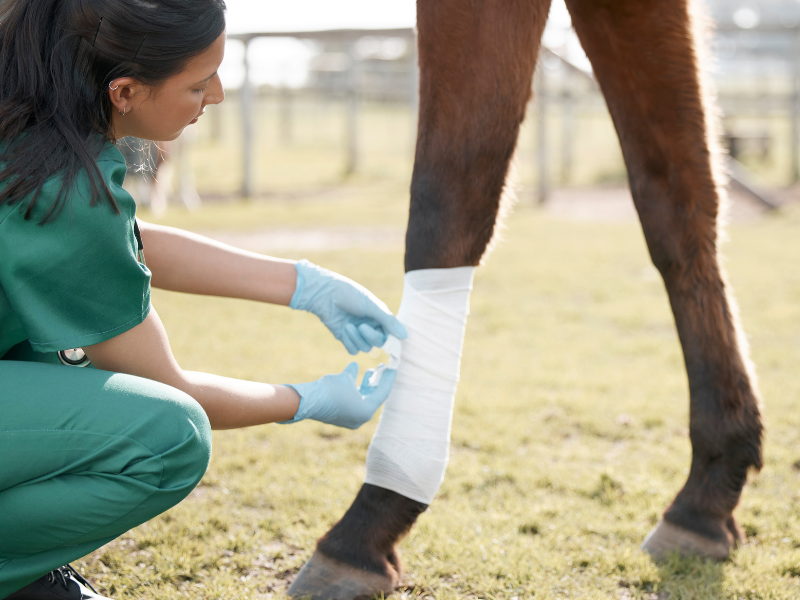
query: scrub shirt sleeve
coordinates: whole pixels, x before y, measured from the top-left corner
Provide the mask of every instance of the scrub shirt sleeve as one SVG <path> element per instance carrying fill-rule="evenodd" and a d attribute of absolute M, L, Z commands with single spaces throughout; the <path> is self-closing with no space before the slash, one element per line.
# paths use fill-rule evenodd
<path fill-rule="evenodd" d="M 127 166 L 115 148 L 112 159 L 100 160 L 98 165 L 120 211 L 117 215 L 106 200 L 91 207 L 88 177 L 84 173 L 79 177 L 61 212 L 52 222 L 40 225 L 36 218 L 24 220 L 22 210 L 12 211 L 0 224 L 0 283 L 28 336 L 32 348 L 38 352 L 49 352 L 99 343 L 126 331 L 145 320 L 150 308 L 150 272 L 137 258 L 138 247 L 134 232 L 136 203 L 122 187 Z M 37 206 L 48 207 L 61 183 L 55 181 L 46 183 Z"/>

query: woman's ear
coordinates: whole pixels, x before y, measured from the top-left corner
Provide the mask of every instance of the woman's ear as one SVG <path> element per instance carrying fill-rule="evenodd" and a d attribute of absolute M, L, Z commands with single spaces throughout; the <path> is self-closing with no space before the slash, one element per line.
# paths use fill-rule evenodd
<path fill-rule="evenodd" d="M 139 81 L 130 77 L 121 77 L 111 81 L 108 90 L 110 99 L 112 104 L 120 114 L 125 114 L 132 111 L 135 96 L 139 95 L 143 91 L 144 85 Z"/>

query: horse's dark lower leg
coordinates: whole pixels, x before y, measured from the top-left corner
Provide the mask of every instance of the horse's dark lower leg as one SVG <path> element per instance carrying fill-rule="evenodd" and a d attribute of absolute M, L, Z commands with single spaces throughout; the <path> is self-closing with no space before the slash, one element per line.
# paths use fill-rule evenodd
<path fill-rule="evenodd" d="M 530 94 L 533 73 L 540 39 L 549 9 L 549 0 L 510 0 L 500 3 L 489 0 L 418 0 L 418 37 L 420 72 L 420 107 L 418 139 L 411 189 L 411 205 L 406 242 L 405 271 L 472 266 L 479 264 L 493 235 L 509 165 Z M 294 597 L 311 594 L 316 598 L 336 598 L 344 600 L 366 594 L 389 593 L 396 587 L 401 566 L 394 545 L 407 533 L 426 505 L 384 488 L 365 484 L 343 518 L 319 541 L 317 551 L 288 592 Z"/>
<path fill-rule="evenodd" d="M 406 535 L 417 518 L 428 506 L 411 500 L 392 491 L 369 484 L 364 484 L 350 508 L 336 525 L 318 541 L 318 549 L 326 555 L 362 569 L 390 577 L 395 577 L 400 574 L 402 567 L 395 549 L 395 543 Z M 354 533 L 358 543 L 354 543 Z"/>
<path fill-rule="evenodd" d="M 722 194 L 713 106 L 700 72 L 703 42 L 697 17 L 689 0 L 567 0 L 575 28 L 594 67 L 619 135 L 633 195 L 653 262 L 662 274 L 676 322 L 688 375 L 690 395 L 690 433 L 693 455 L 688 481 L 664 514 L 664 520 L 643 545 L 657 557 L 672 549 L 724 558 L 741 535 L 731 513 L 738 503 L 749 468 L 761 468 L 761 422 L 758 398 L 736 312 L 718 257 L 719 204 Z"/>

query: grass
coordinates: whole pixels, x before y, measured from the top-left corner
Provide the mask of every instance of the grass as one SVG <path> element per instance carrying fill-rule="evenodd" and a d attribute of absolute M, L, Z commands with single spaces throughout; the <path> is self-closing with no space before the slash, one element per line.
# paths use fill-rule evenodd
<path fill-rule="evenodd" d="M 636 548 L 685 479 L 691 453 L 687 432 L 687 388 L 681 354 L 663 286 L 649 261 L 638 224 L 577 223 L 555 220 L 532 208 L 520 206 L 509 219 L 505 240 L 477 273 L 458 393 L 447 477 L 436 499 L 401 546 L 408 572 L 402 594 L 412 598 L 746 598 L 787 599 L 800 597 L 800 345 L 800 214 L 797 210 L 730 228 L 727 264 L 759 370 L 768 426 L 764 470 L 749 482 L 737 513 L 748 534 L 748 543 L 724 563 L 675 557 L 658 566 Z M 205 479 L 186 501 L 77 563 L 107 593 L 117 599 L 253 599 L 279 597 L 313 549 L 314 543 L 346 510 L 363 481 L 365 454 L 376 420 L 353 432 L 313 423 L 214 433 L 214 457 Z M 183 367 L 262 381 L 304 381 L 344 368 L 350 358 L 312 316 L 248 302 L 186 296 L 155 291 L 154 302 L 169 331 L 173 349 Z M 327 224 L 353 218 L 359 225 L 403 224 L 405 194 L 385 189 L 387 200 L 376 208 L 357 189 L 350 200 L 308 200 L 296 205 L 259 203 L 211 206 L 195 215 L 173 214 L 164 221 L 200 230 Z M 308 258 L 359 280 L 396 309 L 402 292 L 402 251 L 353 250 L 312 254 Z M 376 363 L 377 357 L 363 357 L 363 366 Z"/>

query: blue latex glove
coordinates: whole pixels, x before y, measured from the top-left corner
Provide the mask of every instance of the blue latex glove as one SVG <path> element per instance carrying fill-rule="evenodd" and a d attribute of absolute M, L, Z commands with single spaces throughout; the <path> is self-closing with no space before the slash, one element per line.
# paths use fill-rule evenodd
<path fill-rule="evenodd" d="M 316 420 L 325 423 L 351 429 L 356 429 L 368 421 L 387 398 L 395 380 L 396 370 L 385 370 L 377 386 L 373 387 L 368 383 L 375 370 L 369 370 L 364 376 L 360 388 L 355 385 L 359 369 L 358 364 L 353 361 L 342 373 L 327 375 L 314 382 L 288 385 L 298 393 L 301 398 L 298 410 L 294 418 L 280 424 L 290 424 L 306 419 Z"/>
<path fill-rule="evenodd" d="M 369 291 L 352 280 L 318 266 L 306 260 L 302 260 L 296 263 L 297 277 L 296 289 L 290 303 L 291 308 L 307 311 L 317 315 L 335 337 L 342 342 L 350 354 L 355 355 L 360 351 L 367 352 L 374 347 L 381 347 L 386 341 L 388 333 L 402 340 L 407 337 L 406 330 L 383 303 Z"/>

